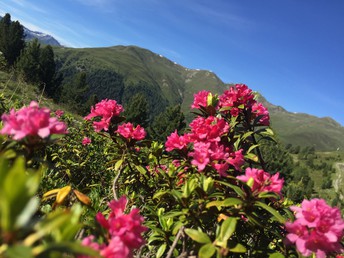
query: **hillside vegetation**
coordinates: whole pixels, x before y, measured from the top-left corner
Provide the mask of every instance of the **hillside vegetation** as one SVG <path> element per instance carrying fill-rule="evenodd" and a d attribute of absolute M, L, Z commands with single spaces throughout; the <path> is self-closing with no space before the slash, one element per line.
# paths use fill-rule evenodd
<path fill-rule="evenodd" d="M 193 94 L 201 90 L 208 90 L 215 93 L 222 93 L 230 85 L 223 82 L 212 71 L 188 69 L 146 49 L 133 46 L 116 46 L 107 48 L 86 48 L 82 49 L 62 48 L 55 48 L 59 72 L 63 74 L 65 83 L 71 80 L 77 72 L 84 71 L 87 75 L 87 81 L 90 87 L 89 94 L 96 94 L 99 99 L 108 98 L 113 98 L 123 103 L 129 99 L 130 95 L 139 92 L 143 92 L 154 107 L 151 111 L 154 115 L 158 114 L 167 106 L 172 106 L 176 104 L 181 104 L 182 110 L 186 113 L 186 117 L 190 122 L 191 116 L 188 111 L 192 101 Z M 287 111 L 281 107 L 273 105 L 262 97 L 262 101 L 269 109 L 272 122 L 272 126 L 282 143 L 304 146 L 314 146 L 317 150 L 326 151 L 331 151 L 344 148 L 344 127 L 330 118 L 322 118 L 300 113 L 295 114 Z"/>

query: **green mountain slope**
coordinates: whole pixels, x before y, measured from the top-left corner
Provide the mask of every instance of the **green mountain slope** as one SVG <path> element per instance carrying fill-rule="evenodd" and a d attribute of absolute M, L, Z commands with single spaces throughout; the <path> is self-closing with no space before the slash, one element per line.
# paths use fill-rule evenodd
<path fill-rule="evenodd" d="M 146 49 L 133 46 L 117 46 L 106 48 L 87 48 L 83 49 L 65 48 L 54 48 L 58 63 L 59 71 L 65 76 L 65 83 L 71 80 L 74 74 L 84 70 L 87 74 L 88 82 L 91 89 L 89 94 L 96 93 L 99 99 L 108 98 L 113 98 L 123 103 L 134 93 L 144 91 L 148 99 L 154 107 L 151 111 L 155 115 L 161 112 L 168 105 L 180 104 L 187 117 L 190 112 L 190 107 L 194 93 L 205 89 L 217 93 L 221 93 L 229 87 L 213 73 L 205 70 L 188 69 Z M 288 112 L 282 108 L 271 104 L 262 97 L 262 101 L 268 108 L 271 114 L 273 128 L 282 142 L 303 146 L 315 146 L 317 150 L 330 151 L 339 148 L 344 150 L 344 128 L 330 118 L 319 118 L 305 114 Z"/>

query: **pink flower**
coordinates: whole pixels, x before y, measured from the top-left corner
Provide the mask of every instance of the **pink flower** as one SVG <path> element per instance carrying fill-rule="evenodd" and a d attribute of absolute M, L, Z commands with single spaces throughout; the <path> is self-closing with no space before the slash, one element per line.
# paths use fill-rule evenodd
<path fill-rule="evenodd" d="M 107 246 L 104 244 L 101 245 L 96 242 L 93 241 L 95 241 L 95 237 L 92 235 L 89 236 L 84 238 L 81 243 L 83 246 L 87 246 L 97 251 L 99 251 L 105 248 Z M 76 257 L 81 258 L 89 258 L 89 256 L 85 255 L 79 255 Z"/>
<path fill-rule="evenodd" d="M 199 142 L 195 142 L 197 143 L 194 143 L 194 151 L 189 153 L 189 156 L 193 157 L 193 159 L 190 163 L 196 166 L 197 166 L 199 171 L 203 171 L 210 161 L 209 153 L 210 143 Z"/>
<path fill-rule="evenodd" d="M 239 150 L 234 152 L 230 154 L 230 156 L 227 160 L 227 162 L 233 166 L 236 170 L 241 171 L 241 166 L 245 163 L 244 156 L 242 153 L 243 150 L 241 149 Z"/>
<path fill-rule="evenodd" d="M 287 222 L 285 226 L 288 233 L 286 237 L 286 244 L 295 244 L 298 251 L 305 256 L 308 256 L 315 252 L 316 257 L 327 257 L 328 254 L 341 253 L 344 251 L 340 243 L 344 234 L 344 222 L 341 216 L 339 209 L 330 207 L 323 199 L 312 199 L 311 201 L 305 200 L 301 203 L 301 207 L 293 206 L 290 209 L 295 212 L 296 221 L 292 222 Z"/>
<path fill-rule="evenodd" d="M 10 112 L 10 114 L 3 114 L 2 118 L 4 126 L 0 132 L 2 134 L 13 135 L 13 140 L 20 140 L 28 136 L 33 136 L 43 138 L 45 138 L 52 134 L 67 134 L 66 125 L 62 122 L 58 121 L 56 117 L 50 117 L 50 110 L 47 108 L 39 108 L 37 102 L 32 101 L 28 107 L 24 107 L 17 111 L 16 112 L 13 108 Z"/>
<path fill-rule="evenodd" d="M 64 111 L 59 109 L 55 111 L 55 115 L 58 119 L 59 118 L 64 114 Z"/>
<path fill-rule="evenodd" d="M 101 249 L 100 254 L 105 258 L 125 258 L 132 257 L 132 253 L 129 247 L 124 243 L 120 237 L 116 236 L 114 236 L 109 240 L 109 244 L 103 248 Z"/>
<path fill-rule="evenodd" d="M 109 128 L 111 121 L 112 118 L 120 115 L 120 113 L 124 111 L 123 107 L 114 100 L 111 100 L 105 99 L 95 105 L 95 107 L 91 107 L 91 113 L 84 118 L 85 120 L 89 120 L 95 117 L 101 117 L 101 119 L 102 120 L 93 122 L 93 126 L 97 132 L 103 130 L 107 131 Z"/>
<path fill-rule="evenodd" d="M 118 128 L 116 132 L 120 134 L 122 136 L 127 139 L 141 140 L 145 138 L 146 134 L 145 130 L 139 125 L 138 124 L 136 128 L 129 122 L 118 126 Z"/>
<path fill-rule="evenodd" d="M 283 187 L 284 180 L 279 178 L 279 173 L 277 173 L 272 176 L 268 173 L 263 170 L 261 170 L 254 168 L 246 168 L 245 175 L 239 176 L 237 176 L 238 179 L 244 182 L 248 182 L 252 177 L 253 180 L 252 191 L 257 193 L 266 192 L 274 192 L 278 194 L 280 194 L 281 191 Z"/>
<path fill-rule="evenodd" d="M 191 138 L 197 141 L 219 141 L 221 140 L 221 136 L 228 132 L 229 128 L 229 126 L 227 122 L 223 119 L 214 117 L 215 116 L 210 116 L 206 118 L 200 117 L 198 117 L 191 122 L 190 125 L 192 131 L 190 135 Z"/>
<path fill-rule="evenodd" d="M 175 149 L 177 149 L 181 150 L 187 147 L 187 146 L 190 141 L 188 135 L 178 136 L 177 130 L 174 131 L 169 137 L 168 135 L 165 145 L 167 151 L 171 151 Z"/>
<path fill-rule="evenodd" d="M 259 121 L 260 124 L 263 125 L 268 126 L 270 124 L 270 120 L 269 113 L 266 107 L 263 106 L 262 103 L 254 103 L 252 107 L 252 114 L 254 115 L 253 120 L 255 117 L 262 116 Z"/>
<path fill-rule="evenodd" d="M 91 139 L 87 137 L 84 137 L 82 141 L 82 145 L 89 145 L 91 143 Z"/>
<path fill-rule="evenodd" d="M 230 110 L 234 108 L 249 108 L 255 103 L 254 96 L 251 89 L 249 89 L 246 85 L 242 84 L 236 84 L 235 87 L 231 87 L 230 89 L 225 91 L 219 98 L 219 104 L 220 108 L 222 108 L 226 110 Z M 234 116 L 237 116 L 239 112 L 238 113 L 239 109 L 234 109 L 236 110 L 230 113 Z M 243 104 L 243 107 L 239 107 L 242 106 Z"/>
<path fill-rule="evenodd" d="M 194 100 L 191 106 L 191 108 L 193 108 L 197 109 L 201 107 L 207 107 L 207 99 L 210 92 L 210 91 L 203 90 L 195 94 L 194 95 Z"/>
<path fill-rule="evenodd" d="M 82 243 L 96 250 L 99 250 L 101 255 L 106 258 L 124 258 L 133 256 L 132 249 L 137 249 L 145 243 L 145 242 L 141 234 L 148 229 L 142 225 L 144 219 L 139 213 L 139 209 L 136 208 L 131 210 L 128 214 L 124 213 L 127 203 L 126 197 L 122 196 L 118 201 L 113 200 L 109 204 L 111 211 L 107 219 L 100 213 L 96 214 L 96 218 L 99 223 L 108 233 L 108 237 L 107 241 L 109 243 L 101 245 L 93 243 L 94 237 L 89 237 L 85 238 Z"/>

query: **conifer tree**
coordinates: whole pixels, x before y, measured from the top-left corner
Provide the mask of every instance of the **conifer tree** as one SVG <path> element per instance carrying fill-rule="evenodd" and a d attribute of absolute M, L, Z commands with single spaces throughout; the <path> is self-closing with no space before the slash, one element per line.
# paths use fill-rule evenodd
<path fill-rule="evenodd" d="M 38 83 L 40 82 L 41 68 L 40 62 L 41 52 L 40 44 L 37 39 L 35 39 L 29 43 L 22 53 L 17 63 L 16 67 L 20 74 L 26 82 L 33 83 Z"/>
<path fill-rule="evenodd" d="M 180 105 L 175 105 L 177 106 L 172 107 L 174 106 L 167 107 L 165 111 L 156 116 L 149 130 L 150 137 L 154 139 L 154 140 L 165 141 L 167 137 L 168 136 L 173 132 L 176 130 L 180 133 L 182 132 L 186 125 L 185 121 L 185 117 L 181 109 Z"/>
<path fill-rule="evenodd" d="M 85 103 L 86 93 L 88 92 L 89 88 L 86 81 L 86 74 L 85 72 L 81 72 L 77 74 L 76 74 L 71 82 L 64 85 L 62 92 L 61 98 L 61 102 L 65 103 L 66 104 L 75 112 L 81 114 L 85 111 Z"/>
<path fill-rule="evenodd" d="M 40 67 L 40 79 L 41 83 L 45 86 L 45 91 L 49 96 L 53 96 L 55 91 L 54 87 L 55 85 L 56 64 L 54 58 L 54 53 L 52 47 L 48 45 L 41 49 L 39 61 Z"/>
<path fill-rule="evenodd" d="M 138 93 L 131 97 L 125 107 L 124 117 L 125 116 L 126 116 L 126 120 L 136 125 L 138 124 L 146 128 L 148 126 L 149 122 L 149 116 L 148 103 L 146 99 L 144 94 L 140 93 Z"/>
<path fill-rule="evenodd" d="M 18 21 L 12 22 L 10 14 L 6 13 L 4 17 L 0 21 L 0 50 L 5 58 L 8 66 L 13 66 L 18 57 L 19 57 L 22 50 L 25 46 L 24 37 L 24 30 L 22 25 Z"/>

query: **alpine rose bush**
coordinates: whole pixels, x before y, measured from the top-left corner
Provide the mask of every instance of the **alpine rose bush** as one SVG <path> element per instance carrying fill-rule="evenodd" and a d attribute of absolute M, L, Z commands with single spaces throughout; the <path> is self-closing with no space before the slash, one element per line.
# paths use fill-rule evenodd
<path fill-rule="evenodd" d="M 90 120 L 95 117 L 101 117 L 100 121 L 95 121 L 93 122 L 93 126 L 96 132 L 100 132 L 102 130 L 108 131 L 111 121 L 112 118 L 120 115 L 120 113 L 124 111 L 123 107 L 114 100 L 110 100 L 106 99 L 98 103 L 93 107 L 92 105 L 91 109 L 91 113 L 84 118 L 86 120 Z"/>
<path fill-rule="evenodd" d="M 17 111 L 12 109 L 9 114 L 3 114 L 1 118 L 3 119 L 4 126 L 0 132 L 2 134 L 14 136 L 13 137 L 14 140 L 20 140 L 28 136 L 36 136 L 43 139 L 47 137 L 52 134 L 66 134 L 67 132 L 66 125 L 62 122 L 58 121 L 56 117 L 51 117 L 49 108 L 39 108 L 38 102 L 32 101 L 28 107 L 24 107 Z"/>
<path fill-rule="evenodd" d="M 323 199 L 304 200 L 301 204 L 301 207 L 293 206 L 290 209 L 295 212 L 296 221 L 292 222 L 287 222 L 285 226 L 288 233 L 286 237 L 286 244 L 295 244 L 298 251 L 305 256 L 309 256 L 315 253 L 317 258 L 324 258 L 333 253 L 342 253 L 344 250 L 340 243 L 344 235 L 344 223 L 339 209 L 330 207 Z"/>
<path fill-rule="evenodd" d="M 139 209 L 135 208 L 130 211 L 128 215 L 124 213 L 127 204 L 127 200 L 125 196 L 122 196 L 118 201 L 112 200 L 109 204 L 111 211 L 107 220 L 101 212 L 96 215 L 97 222 L 107 231 L 107 236 L 106 243 L 99 244 L 95 241 L 95 237 L 91 235 L 83 239 L 82 244 L 90 247 L 98 251 L 105 258 L 125 258 L 133 256 L 133 250 L 142 246 L 145 242 L 142 236 L 142 234 L 148 229 L 142 225 L 144 219 L 139 213 Z M 84 258 L 88 256 L 79 256 L 79 258 Z"/>

